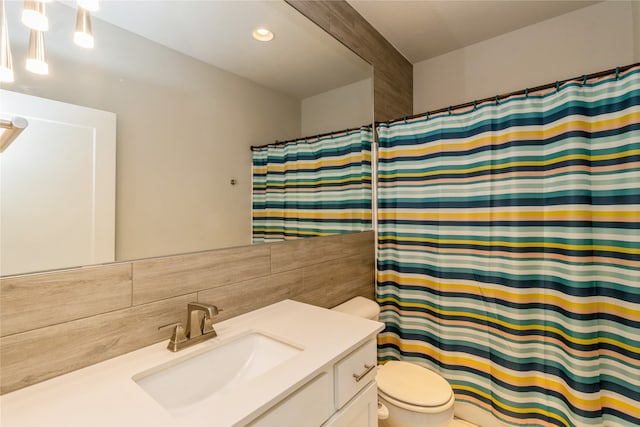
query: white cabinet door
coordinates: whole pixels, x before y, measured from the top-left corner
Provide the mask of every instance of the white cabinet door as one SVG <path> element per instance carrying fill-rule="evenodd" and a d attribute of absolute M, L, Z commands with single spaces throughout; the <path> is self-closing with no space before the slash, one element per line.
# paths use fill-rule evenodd
<path fill-rule="evenodd" d="M 0 90 L 0 118 L 23 117 L 29 122 L 28 126 L 0 156 L 0 276 L 37 271 L 87 265 L 115 261 L 115 185 L 116 115 L 112 113 L 4 90 Z"/>
<path fill-rule="evenodd" d="M 377 387 L 375 381 L 373 381 L 368 385 L 357 395 L 350 401 L 325 424 L 324 427 L 375 427 L 378 425 L 377 414 Z"/>
<path fill-rule="evenodd" d="M 316 427 L 322 424 L 333 412 L 333 386 L 332 375 L 325 372 L 293 393 L 257 419 L 247 425 L 251 427 Z"/>

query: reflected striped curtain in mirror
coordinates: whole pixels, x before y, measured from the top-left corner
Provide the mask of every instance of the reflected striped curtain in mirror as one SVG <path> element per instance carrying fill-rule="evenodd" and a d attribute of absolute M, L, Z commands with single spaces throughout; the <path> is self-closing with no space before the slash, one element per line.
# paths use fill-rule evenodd
<path fill-rule="evenodd" d="M 315 139 L 311 141 L 302 140 L 253 148 L 253 221 L 252 226 L 254 243 L 267 242 L 360 231 L 371 229 L 371 154 L 372 130 L 364 127 L 359 130 Z"/>
<path fill-rule="evenodd" d="M 457 400 L 513 426 L 640 426 L 640 68 L 590 82 L 568 82 L 546 94 L 515 96 L 499 103 L 486 103 L 471 111 L 379 126 L 379 210 L 377 291 L 386 328 L 379 341 L 381 361 L 404 358 L 440 372 L 452 385 Z"/>

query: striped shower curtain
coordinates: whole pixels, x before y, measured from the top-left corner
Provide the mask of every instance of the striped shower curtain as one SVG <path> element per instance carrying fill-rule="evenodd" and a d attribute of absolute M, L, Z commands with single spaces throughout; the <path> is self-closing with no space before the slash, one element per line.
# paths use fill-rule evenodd
<path fill-rule="evenodd" d="M 377 292 L 386 328 L 379 341 L 380 360 L 406 359 L 440 372 L 452 385 L 457 401 L 513 426 L 640 426 L 640 67 L 594 82 L 569 82 L 546 94 L 513 97 L 499 103 L 483 104 L 470 111 L 379 126 L 379 208 Z"/>
<path fill-rule="evenodd" d="M 358 130 L 312 140 L 300 140 L 280 145 L 272 145 L 253 149 L 253 242 L 257 243 L 327 235 L 371 229 L 371 155 L 372 129 L 364 127 Z"/>

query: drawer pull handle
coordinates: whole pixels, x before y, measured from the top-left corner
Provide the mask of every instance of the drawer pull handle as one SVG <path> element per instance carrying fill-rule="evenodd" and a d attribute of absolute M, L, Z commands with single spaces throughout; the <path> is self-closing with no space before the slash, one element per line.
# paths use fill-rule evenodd
<path fill-rule="evenodd" d="M 356 382 L 360 382 L 365 376 L 375 368 L 375 364 L 370 365 L 364 364 L 365 370 L 360 374 L 359 375 L 354 373 L 353 376 Z"/>

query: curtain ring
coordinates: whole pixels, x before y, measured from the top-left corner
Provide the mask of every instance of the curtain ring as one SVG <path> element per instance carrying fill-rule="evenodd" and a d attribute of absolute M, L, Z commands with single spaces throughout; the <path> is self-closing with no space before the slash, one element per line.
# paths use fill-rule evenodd
<path fill-rule="evenodd" d="M 407 125 L 407 116 L 405 116 L 403 120 L 405 125 L 406 123 Z"/>
<path fill-rule="evenodd" d="M 473 109 L 476 110 L 477 106 L 477 102 L 475 99 L 473 102 Z"/>
<path fill-rule="evenodd" d="M 495 97 L 495 101 L 496 105 L 499 105 L 500 104 L 499 97 L 497 94 Z"/>
<path fill-rule="evenodd" d="M 529 90 L 527 87 L 525 90 L 525 98 L 528 98 L 529 94 Z"/>
<path fill-rule="evenodd" d="M 448 109 L 448 115 L 451 115 L 451 106 L 449 106 Z"/>
<path fill-rule="evenodd" d="M 616 67 L 616 71 L 615 69 L 616 73 L 615 74 L 616 80 L 619 80 L 619 67 Z"/>
<path fill-rule="evenodd" d="M 586 85 L 587 81 L 587 75 L 585 75 L 587 74 L 583 75 L 583 79 L 582 86 Z"/>
<path fill-rule="evenodd" d="M 560 85 L 559 81 L 556 81 L 556 92 L 559 92 L 560 86 Z"/>
<path fill-rule="evenodd" d="M 429 120 L 429 112 L 426 112 L 425 115 L 425 121 Z"/>

